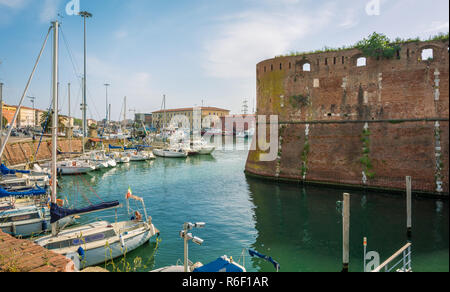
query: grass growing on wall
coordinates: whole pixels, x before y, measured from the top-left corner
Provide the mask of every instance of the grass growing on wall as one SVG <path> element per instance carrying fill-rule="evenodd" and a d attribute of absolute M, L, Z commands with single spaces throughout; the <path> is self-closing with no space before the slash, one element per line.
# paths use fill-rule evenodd
<path fill-rule="evenodd" d="M 369 156 L 370 154 L 370 139 L 371 133 L 369 129 L 364 129 L 363 132 L 361 140 L 363 143 L 363 155 L 360 159 L 360 163 L 362 164 L 364 173 L 365 173 L 368 179 L 373 179 L 376 175 L 373 171 L 372 173 L 373 166 Z"/>

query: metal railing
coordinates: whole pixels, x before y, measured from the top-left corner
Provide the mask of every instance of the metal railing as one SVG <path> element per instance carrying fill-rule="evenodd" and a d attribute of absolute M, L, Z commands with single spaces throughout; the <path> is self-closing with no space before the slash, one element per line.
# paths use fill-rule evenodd
<path fill-rule="evenodd" d="M 372 271 L 375 272 L 393 272 L 391 271 L 400 272 L 412 272 L 411 262 L 411 248 L 412 244 L 408 243 L 388 259 L 382 264 L 374 270 Z M 401 256 L 402 258 L 394 264 L 391 264 Z M 391 265 L 390 267 L 388 266 Z"/>

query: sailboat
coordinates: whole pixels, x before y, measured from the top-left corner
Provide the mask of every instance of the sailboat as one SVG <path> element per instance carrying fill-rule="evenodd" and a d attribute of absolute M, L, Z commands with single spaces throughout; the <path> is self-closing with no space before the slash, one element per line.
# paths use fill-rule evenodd
<path fill-rule="evenodd" d="M 186 158 L 189 154 L 185 151 L 179 145 L 175 148 L 176 147 L 168 147 L 166 146 L 162 149 L 153 149 L 153 154 L 156 156 L 166 158 Z M 163 141 L 165 145 L 167 144 L 167 140 L 166 117 L 166 97 L 164 94 L 163 98 L 163 102 L 164 116 L 163 124 L 161 128 L 161 134 L 163 138 Z"/>
<path fill-rule="evenodd" d="M 14 236 L 28 237 L 34 235 L 47 231 L 50 224 L 50 214 L 49 209 L 46 203 L 48 197 L 46 188 L 50 183 L 48 174 L 40 171 L 27 171 L 8 169 L 3 163 L 0 168 L 2 173 L 2 181 L 0 191 L 0 226 L 1 230 Z M 50 34 L 50 29 L 49 29 L 31 74 L 29 78 L 16 112 L 10 125 L 15 124 L 23 102 Z M 11 135 L 13 127 L 10 127 L 5 140 L 1 142 L 0 157 L 3 155 L 8 140 Z M 45 182 L 43 187 L 39 186 L 39 182 L 36 177 L 43 177 Z M 68 216 L 62 224 L 70 224 L 73 218 Z"/>
<path fill-rule="evenodd" d="M 83 267 L 96 265 L 105 261 L 105 256 L 108 247 L 112 258 L 119 257 L 149 241 L 151 237 L 159 233 L 152 223 L 152 219 L 147 214 L 143 199 L 132 195 L 130 189 L 126 197 L 128 206 L 128 199 L 134 199 L 140 201 L 144 210 L 145 218 L 137 211 L 134 213 L 135 217 L 128 221 L 110 223 L 106 221 L 102 221 L 83 225 L 70 229 L 64 230 L 65 226 L 59 228 L 58 221 L 64 218 L 75 215 L 80 215 L 119 207 L 120 203 L 117 201 L 107 202 L 78 209 L 66 209 L 58 206 L 56 201 L 57 191 L 56 184 L 53 183 L 51 193 L 51 224 L 52 234 L 35 240 L 35 243 L 48 249 L 76 260 L 81 258 Z M 54 39 L 53 60 L 53 104 L 57 105 L 57 92 L 56 88 L 58 76 L 58 34 L 59 24 L 57 20 L 53 24 Z M 54 112 L 52 135 L 52 177 L 56 177 L 57 171 L 56 163 L 57 151 L 57 132 L 58 126 L 57 121 L 58 112 Z"/>

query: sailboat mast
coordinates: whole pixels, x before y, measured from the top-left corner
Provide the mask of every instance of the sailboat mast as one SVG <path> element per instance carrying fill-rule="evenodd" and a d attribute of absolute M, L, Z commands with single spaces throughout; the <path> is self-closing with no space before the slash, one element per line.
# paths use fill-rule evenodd
<path fill-rule="evenodd" d="M 127 126 L 126 117 L 126 95 L 124 98 L 124 129 L 122 135 L 123 133 L 124 141 L 124 150 L 125 148 L 126 140 L 125 136 L 126 124 Z"/>
<path fill-rule="evenodd" d="M 71 115 L 71 92 L 70 88 L 71 84 L 69 82 L 68 85 L 68 107 L 69 129 L 68 133 L 69 139 L 69 152 L 73 153 L 72 152 L 72 134 L 73 132 L 72 127 L 73 127 Z"/>
<path fill-rule="evenodd" d="M 56 205 L 57 187 L 57 167 L 56 163 L 57 159 L 57 152 L 58 118 L 58 42 L 59 24 L 56 20 L 53 24 L 53 31 L 54 35 L 53 44 L 53 57 L 52 80 L 53 109 L 52 128 L 52 160 L 51 175 L 52 179 L 51 192 L 51 203 Z M 57 235 L 57 222 L 52 225 L 52 235 Z"/>

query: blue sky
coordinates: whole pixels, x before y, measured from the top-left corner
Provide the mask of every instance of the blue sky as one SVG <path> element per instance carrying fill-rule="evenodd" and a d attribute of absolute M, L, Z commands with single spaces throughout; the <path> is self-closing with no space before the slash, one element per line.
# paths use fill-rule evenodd
<path fill-rule="evenodd" d="M 214 106 L 230 109 L 234 113 L 240 113 L 243 99 L 247 97 L 252 108 L 256 94 L 256 64 L 262 60 L 293 51 L 305 51 L 353 44 L 375 31 L 386 34 L 390 38 L 427 37 L 449 30 L 449 0 L 379 0 L 380 6 L 379 15 L 367 15 L 366 6 L 378 0 L 129 0 L 80 0 L 81 9 L 91 12 L 94 17 L 88 20 L 88 117 L 98 120 L 105 116 L 105 83 L 110 83 L 109 98 L 112 105 L 112 119 L 119 120 L 124 96 L 127 96 L 128 109 L 134 109 L 138 112 L 151 112 L 160 109 L 163 93 L 167 96 L 167 108 L 201 105 Z M 62 15 L 62 31 L 68 43 L 68 49 L 62 38 L 60 44 L 60 66 L 61 98 L 60 107 L 63 113 L 68 113 L 67 82 L 72 84 L 72 111 L 80 118 L 81 89 L 79 76 L 83 73 L 83 24 L 80 16 L 67 16 L 65 7 L 70 0 L 0 0 L 0 82 L 4 83 L 4 100 L 10 104 L 17 104 L 22 93 L 51 21 Z M 48 45 L 27 95 L 37 97 L 36 107 L 46 108 L 50 105 L 51 66 L 51 46 Z M 75 66 L 70 61 L 68 50 L 73 54 Z M 27 99 L 24 104 L 31 107 L 31 102 Z M 134 113 L 128 112 L 127 117 L 131 118 Z"/>

